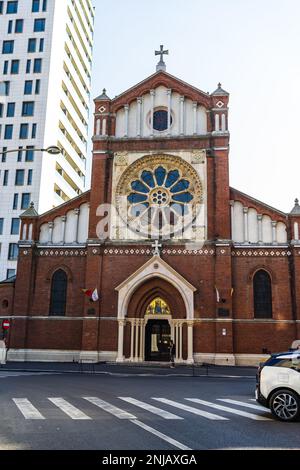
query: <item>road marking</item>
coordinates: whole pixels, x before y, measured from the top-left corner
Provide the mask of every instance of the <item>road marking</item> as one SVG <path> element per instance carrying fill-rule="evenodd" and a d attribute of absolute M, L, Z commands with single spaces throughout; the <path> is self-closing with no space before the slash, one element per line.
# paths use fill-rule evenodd
<path fill-rule="evenodd" d="M 133 420 L 138 419 L 133 415 L 127 412 L 108 403 L 96 397 L 83 397 L 84 399 L 88 401 L 107 412 L 115 416 L 120 419 L 126 419 Z"/>
<path fill-rule="evenodd" d="M 200 404 L 216 409 L 230 413 L 239 415 L 250 419 L 257 420 L 271 421 L 271 419 L 263 416 L 250 413 L 244 411 L 238 410 L 221 405 L 216 404 L 206 401 L 198 399 L 190 398 L 186 398 L 184 399 L 195 403 Z"/>
<path fill-rule="evenodd" d="M 256 409 L 262 411 L 268 411 L 267 409 L 262 406 L 257 405 L 253 404 L 246 403 L 241 401 L 229 399 L 218 399 L 218 401 L 227 402 L 225 403 L 233 404 L 249 408 Z"/>
<path fill-rule="evenodd" d="M 153 434 L 157 437 L 182 450 L 188 451 L 193 449 L 188 447 L 176 440 L 166 435 L 147 425 L 143 423 L 136 419 L 131 421 L 133 423 L 147 431 Z"/>
<path fill-rule="evenodd" d="M 217 415 L 188 406 L 174 401 L 163 398 L 152 398 L 152 399 L 169 405 L 200 416 L 213 420 L 227 420 L 229 419 L 218 415 Z"/>
<path fill-rule="evenodd" d="M 48 398 L 49 400 L 50 401 L 70 417 L 74 420 L 90 420 L 91 418 L 74 406 L 62 398 Z"/>
<path fill-rule="evenodd" d="M 183 418 L 176 415 L 167 411 L 161 409 L 144 402 L 135 399 L 130 397 L 117 397 L 120 399 L 124 401 L 132 404 L 149 412 L 159 416 L 165 419 L 172 420 L 182 420 Z"/>
<path fill-rule="evenodd" d="M 33 406 L 29 400 L 24 398 L 22 399 L 13 398 L 14 402 L 25 418 L 26 419 L 35 420 L 40 419 L 38 420 L 45 419 L 43 415 Z"/>

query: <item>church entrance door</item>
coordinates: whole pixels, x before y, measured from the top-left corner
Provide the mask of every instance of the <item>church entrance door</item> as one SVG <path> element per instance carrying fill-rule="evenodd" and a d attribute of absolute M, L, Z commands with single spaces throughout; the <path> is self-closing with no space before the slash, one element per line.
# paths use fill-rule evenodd
<path fill-rule="evenodd" d="M 169 345 L 171 338 L 171 329 L 168 320 L 160 320 L 154 319 L 148 321 L 146 326 L 145 333 L 145 361 L 156 361 L 165 362 L 169 361 Z"/>

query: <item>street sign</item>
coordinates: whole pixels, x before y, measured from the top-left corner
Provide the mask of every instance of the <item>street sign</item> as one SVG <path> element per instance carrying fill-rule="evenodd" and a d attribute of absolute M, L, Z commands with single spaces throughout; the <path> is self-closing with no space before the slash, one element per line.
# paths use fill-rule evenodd
<path fill-rule="evenodd" d="M 8 330 L 10 327 L 10 321 L 8 320 L 4 320 L 2 323 L 2 327 L 4 330 Z"/>

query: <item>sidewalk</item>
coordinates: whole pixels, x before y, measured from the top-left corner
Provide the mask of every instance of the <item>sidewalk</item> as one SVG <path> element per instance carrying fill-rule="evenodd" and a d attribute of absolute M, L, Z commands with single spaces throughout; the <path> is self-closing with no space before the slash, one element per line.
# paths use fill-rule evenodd
<path fill-rule="evenodd" d="M 238 377 L 251 377 L 255 378 L 256 371 L 256 367 L 221 366 L 207 365 L 178 365 L 174 368 L 170 368 L 169 363 L 140 363 L 136 364 L 96 363 L 85 363 L 81 364 L 77 363 L 34 362 L 33 362 L 9 362 L 5 365 L 0 366 L 0 371 L 37 372 L 74 373 L 73 374 L 89 373 L 113 375 L 136 376 L 180 376 L 187 377 L 200 376 L 223 377 L 233 378 Z"/>

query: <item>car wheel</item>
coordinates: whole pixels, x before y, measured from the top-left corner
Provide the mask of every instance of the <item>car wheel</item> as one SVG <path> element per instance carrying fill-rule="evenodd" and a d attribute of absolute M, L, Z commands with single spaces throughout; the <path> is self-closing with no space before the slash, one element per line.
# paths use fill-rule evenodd
<path fill-rule="evenodd" d="M 270 403 L 270 408 L 273 415 L 278 419 L 282 421 L 290 422 L 294 421 L 298 419 L 300 415 L 300 401 L 298 396 L 293 392 L 289 390 L 283 389 L 276 392 L 271 396 Z"/>

